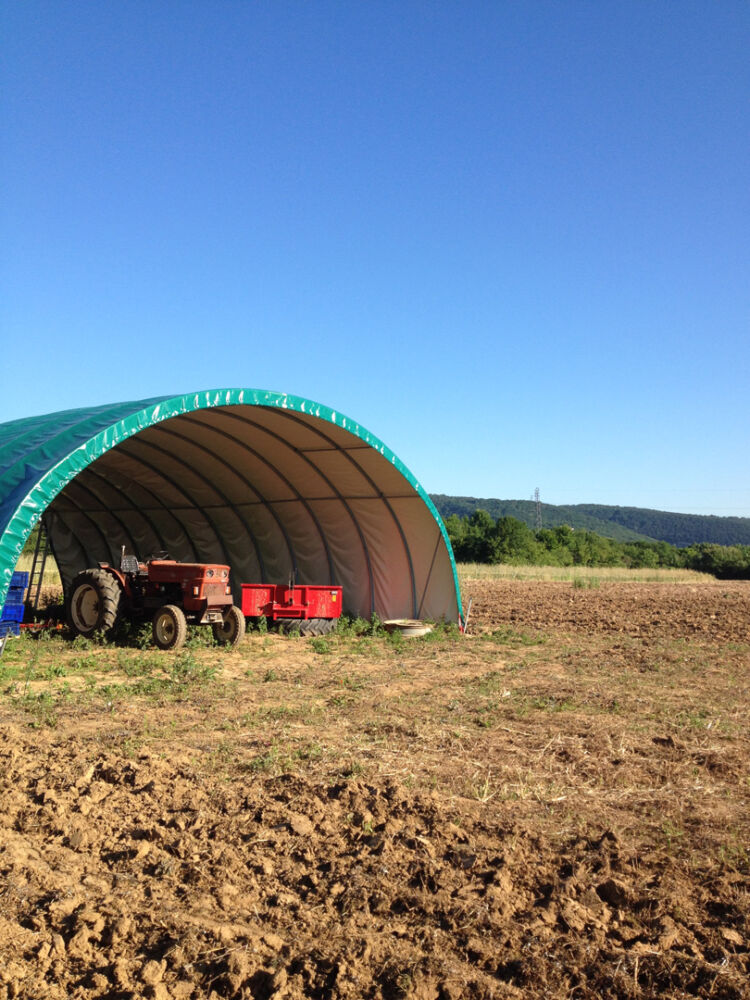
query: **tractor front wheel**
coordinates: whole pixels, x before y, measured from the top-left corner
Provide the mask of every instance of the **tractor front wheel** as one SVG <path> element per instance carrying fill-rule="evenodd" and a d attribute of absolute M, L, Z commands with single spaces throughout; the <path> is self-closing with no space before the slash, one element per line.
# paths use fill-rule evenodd
<path fill-rule="evenodd" d="M 187 634 L 187 623 L 184 613 L 181 608 L 175 605 L 165 605 L 156 612 L 153 621 L 153 640 L 157 647 L 164 650 L 178 649 L 184 645 Z"/>
<path fill-rule="evenodd" d="M 240 608 L 236 606 L 231 606 L 224 615 L 222 623 L 215 623 L 212 627 L 214 638 L 221 645 L 237 646 L 245 634 L 246 624 L 244 615 Z"/>
<path fill-rule="evenodd" d="M 81 572 L 76 576 L 71 587 L 67 607 L 67 621 L 72 630 L 79 635 L 89 638 L 99 631 L 106 635 L 112 632 L 119 616 L 122 596 L 122 589 L 118 581 L 106 570 L 98 569 L 90 569 Z"/>

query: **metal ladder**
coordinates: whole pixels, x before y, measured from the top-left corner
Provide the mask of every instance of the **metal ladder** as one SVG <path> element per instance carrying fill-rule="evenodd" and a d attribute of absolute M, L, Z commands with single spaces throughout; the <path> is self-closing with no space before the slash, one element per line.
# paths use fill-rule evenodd
<path fill-rule="evenodd" d="M 43 518 L 39 523 L 37 538 L 30 573 L 26 604 L 32 614 L 36 614 L 41 592 L 46 564 L 51 551 Z"/>

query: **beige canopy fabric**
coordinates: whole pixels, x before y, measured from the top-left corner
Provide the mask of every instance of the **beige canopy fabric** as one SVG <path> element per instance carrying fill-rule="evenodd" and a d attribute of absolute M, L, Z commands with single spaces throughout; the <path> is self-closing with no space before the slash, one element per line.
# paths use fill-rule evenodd
<path fill-rule="evenodd" d="M 118 563 L 122 546 L 142 559 L 161 551 L 178 560 L 229 563 L 237 602 L 242 582 L 295 582 L 342 585 L 346 613 L 363 616 L 461 621 L 460 593 L 453 554 L 441 520 L 428 496 L 407 468 L 377 438 L 343 415 L 303 398 L 248 389 L 223 390 L 33 418 L 0 427 L 0 453 L 16 472 L 25 443 L 33 454 L 25 466 L 33 472 L 22 487 L 9 476 L 17 504 L 4 495 L 7 516 L 0 547 L 0 559 L 12 569 L 23 542 L 41 515 L 66 587 L 78 571 L 102 561 Z"/>

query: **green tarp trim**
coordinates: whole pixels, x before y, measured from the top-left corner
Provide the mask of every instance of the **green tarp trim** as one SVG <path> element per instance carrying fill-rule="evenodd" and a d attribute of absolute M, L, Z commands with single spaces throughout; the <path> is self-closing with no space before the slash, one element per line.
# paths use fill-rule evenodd
<path fill-rule="evenodd" d="M 284 409 L 318 418 L 349 432 L 377 451 L 399 471 L 419 495 L 437 523 L 448 552 L 452 569 L 458 613 L 462 613 L 459 579 L 453 551 L 441 518 L 428 495 L 412 473 L 382 441 L 355 421 L 336 410 L 302 397 L 248 388 L 205 391 L 66 411 L 0 424 L 0 608 L 4 605 L 12 574 L 28 537 L 48 506 L 66 485 L 95 460 L 122 441 L 157 423 L 179 415 L 216 407 L 244 405 Z"/>

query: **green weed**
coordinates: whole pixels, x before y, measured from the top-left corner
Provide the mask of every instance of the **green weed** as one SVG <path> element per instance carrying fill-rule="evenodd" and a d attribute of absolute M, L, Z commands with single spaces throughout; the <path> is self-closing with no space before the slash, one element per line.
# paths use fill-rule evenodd
<path fill-rule="evenodd" d="M 267 772 L 284 773 L 294 769 L 294 763 L 292 758 L 287 754 L 282 753 L 277 745 L 272 745 L 268 750 L 249 761 L 240 765 L 241 769 L 254 773 L 263 773 Z"/>
<path fill-rule="evenodd" d="M 486 695 L 496 693 L 504 688 L 504 676 L 500 671 L 494 670 L 479 677 L 472 679 L 466 683 L 467 691 L 474 690 L 479 694 Z"/>
<path fill-rule="evenodd" d="M 668 851 L 672 852 L 675 848 L 679 846 L 685 834 L 684 830 L 679 826 L 669 819 L 665 819 L 661 826 L 661 831 L 665 840 Z"/>
<path fill-rule="evenodd" d="M 57 712 L 57 699 L 48 691 L 35 694 L 26 691 L 18 700 L 20 706 L 32 719 L 31 724 L 33 728 L 40 728 L 44 726 L 54 728 L 57 724 L 58 719 Z"/>
<path fill-rule="evenodd" d="M 359 637 L 384 637 L 387 633 L 379 617 L 375 613 L 369 621 L 360 617 L 352 618 L 343 615 L 338 621 L 335 629 L 335 633 L 341 636 L 358 638 Z"/>
<path fill-rule="evenodd" d="M 192 648 L 185 648 L 175 657 L 170 670 L 170 679 L 175 685 L 183 687 L 199 683 L 203 684 L 211 681 L 216 677 L 217 667 L 211 663 L 203 663 L 196 659 Z"/>
<path fill-rule="evenodd" d="M 733 840 L 719 846 L 717 853 L 718 861 L 724 867 L 745 874 L 750 874 L 750 849 L 743 843 L 737 840 Z"/>

